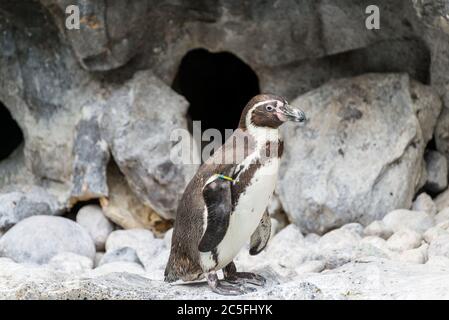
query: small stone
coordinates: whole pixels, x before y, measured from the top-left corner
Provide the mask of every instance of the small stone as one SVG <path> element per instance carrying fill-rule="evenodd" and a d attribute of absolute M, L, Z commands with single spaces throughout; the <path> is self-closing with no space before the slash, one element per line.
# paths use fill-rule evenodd
<path fill-rule="evenodd" d="M 90 258 L 69 252 L 64 252 L 59 254 L 58 254 L 50 259 L 48 266 L 57 271 L 68 273 L 77 274 L 81 274 L 92 269 L 93 267 L 93 262 Z"/>
<path fill-rule="evenodd" d="M 130 262 L 138 264 L 143 265 L 134 249 L 129 247 L 124 247 L 116 249 L 107 251 L 99 263 L 99 267 L 100 266 L 104 264 L 116 262 Z"/>
<path fill-rule="evenodd" d="M 437 196 L 434 200 L 435 203 L 438 211 L 441 211 L 446 208 L 449 207 L 449 189 L 447 189 L 447 190 Z"/>
<path fill-rule="evenodd" d="M 382 220 L 386 226 L 396 232 L 402 229 L 409 229 L 417 232 L 423 234 L 426 230 L 430 228 L 434 225 L 434 221 L 431 216 L 424 212 L 418 211 L 414 211 L 403 209 L 398 209 L 388 213 Z"/>
<path fill-rule="evenodd" d="M 362 239 L 360 243 L 362 253 L 367 256 L 375 256 L 385 258 L 391 258 L 395 256 L 395 252 L 391 251 L 388 246 L 386 240 L 377 236 L 367 236 Z M 373 250 L 372 249 L 370 253 L 370 249 L 369 246 L 373 247 L 377 249 L 377 251 Z"/>
<path fill-rule="evenodd" d="M 88 257 L 93 260 L 95 253 L 95 246 L 92 239 L 87 231 L 78 224 L 66 218 L 50 216 L 33 216 L 21 221 L 6 232 L 4 236 L 0 239 L 0 256 L 8 257 L 20 263 L 28 263 L 45 264 L 53 257 L 60 253 L 69 252 Z"/>
<path fill-rule="evenodd" d="M 390 250 L 397 251 L 403 251 L 413 249 L 418 247 L 421 243 L 422 238 L 420 234 L 415 231 L 408 229 L 403 229 L 394 233 L 387 241 L 387 245 Z"/>
<path fill-rule="evenodd" d="M 326 262 L 319 260 L 311 260 L 303 263 L 294 270 L 299 274 L 308 273 L 318 273 L 324 270 L 326 266 Z"/>
<path fill-rule="evenodd" d="M 320 236 L 318 234 L 314 233 L 309 233 L 304 237 L 304 241 L 308 244 L 315 244 L 319 242 Z"/>
<path fill-rule="evenodd" d="M 99 266 L 99 263 L 103 257 L 105 253 L 103 252 L 96 252 L 94 259 L 94 266 L 95 268 Z"/>
<path fill-rule="evenodd" d="M 342 249 L 342 248 L 355 246 L 361 239 L 359 235 L 351 230 L 341 228 L 329 232 L 325 234 L 319 239 L 318 243 L 321 250 L 325 250 L 330 249 L 335 250 Z"/>
<path fill-rule="evenodd" d="M 424 244 L 417 248 L 404 251 L 399 255 L 398 260 L 401 261 L 405 262 L 418 264 L 422 264 L 426 263 L 428 256 L 427 252 L 428 248 L 428 244 Z"/>
<path fill-rule="evenodd" d="M 359 236 L 363 236 L 364 227 L 359 223 L 348 223 L 341 227 L 340 229 L 347 230 L 351 231 L 359 235 Z"/>
<path fill-rule="evenodd" d="M 427 180 L 425 185 L 425 189 L 433 193 L 437 193 L 442 191 L 447 188 L 448 182 L 447 178 L 448 174 L 447 160 L 444 155 L 443 155 L 437 151 L 431 151 L 426 152 L 425 156 L 427 175 Z"/>
<path fill-rule="evenodd" d="M 114 229 L 114 225 L 107 219 L 103 213 L 102 209 L 97 205 L 86 205 L 79 210 L 76 217 L 76 221 L 87 230 L 94 241 L 97 251 L 103 251 L 105 248 L 105 244 L 106 240 L 109 235 Z"/>
<path fill-rule="evenodd" d="M 442 222 L 437 224 L 437 227 L 439 227 L 447 231 L 449 231 L 449 221 L 444 221 Z"/>
<path fill-rule="evenodd" d="M 449 221 L 449 207 L 447 207 L 439 212 L 435 217 L 435 223 L 437 224 L 441 223 L 445 221 Z"/>
<path fill-rule="evenodd" d="M 412 211 L 418 211 L 425 212 L 431 216 L 433 216 L 437 213 L 437 209 L 435 204 L 431 197 L 426 193 L 424 192 L 418 196 L 414 202 L 412 207 Z"/>
<path fill-rule="evenodd" d="M 423 236 L 424 240 L 428 243 L 430 243 L 440 236 L 447 235 L 449 235 L 449 232 L 446 230 L 438 226 L 436 226 L 429 229 L 425 232 Z"/>
<path fill-rule="evenodd" d="M 158 268 L 161 263 L 166 263 L 166 261 L 160 262 L 159 259 L 155 259 L 155 257 L 161 257 L 167 250 L 164 245 L 164 240 L 160 239 L 156 239 L 150 231 L 143 229 L 131 229 L 127 230 L 116 230 L 111 233 L 106 242 L 106 252 L 125 247 L 129 247 L 135 250 L 138 257 L 148 271 L 155 268 L 155 262 Z"/>
<path fill-rule="evenodd" d="M 384 222 L 380 220 L 375 220 L 377 221 L 374 221 L 370 224 L 364 229 L 364 235 L 367 236 L 376 236 L 386 240 L 387 239 L 393 234 L 393 230 L 388 227 L 387 226 Z"/>
<path fill-rule="evenodd" d="M 438 237 L 432 241 L 429 247 L 429 257 L 432 256 L 444 256 L 448 258 L 449 258 L 449 235 L 445 235 Z"/>

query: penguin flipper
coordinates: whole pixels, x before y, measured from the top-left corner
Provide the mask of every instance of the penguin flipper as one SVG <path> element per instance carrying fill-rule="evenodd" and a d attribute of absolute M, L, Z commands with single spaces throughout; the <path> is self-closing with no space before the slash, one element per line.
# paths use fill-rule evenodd
<path fill-rule="evenodd" d="M 270 238 L 271 232 L 271 220 L 269 216 L 268 211 L 266 210 L 257 228 L 252 235 L 250 241 L 250 249 L 249 251 L 250 255 L 256 255 L 262 251 L 266 246 Z"/>
<path fill-rule="evenodd" d="M 207 227 L 200 241 L 198 248 L 200 252 L 207 252 L 211 251 L 218 246 L 218 245 L 223 239 L 227 231 L 229 224 L 230 216 L 232 208 L 231 191 L 231 182 L 220 178 L 216 178 L 211 182 L 207 183 L 203 190 L 203 198 L 207 208 Z"/>

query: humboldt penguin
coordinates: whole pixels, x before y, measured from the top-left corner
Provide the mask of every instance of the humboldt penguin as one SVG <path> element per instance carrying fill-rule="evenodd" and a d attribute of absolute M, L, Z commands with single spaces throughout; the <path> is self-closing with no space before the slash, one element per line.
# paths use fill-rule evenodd
<path fill-rule="evenodd" d="M 238 128 L 212 156 L 205 161 L 187 186 L 179 203 L 173 232 L 170 255 L 165 271 L 165 281 L 174 282 L 179 280 L 188 282 L 205 278 L 214 292 L 225 295 L 239 295 L 255 289 L 249 284 L 262 286 L 266 281 L 262 276 L 247 272 L 237 272 L 233 260 L 243 246 L 250 240 L 250 254 L 255 255 L 264 249 L 269 239 L 271 231 L 270 218 L 266 210 L 270 198 L 274 192 L 283 145 L 278 128 L 286 121 L 302 122 L 306 120 L 304 112 L 289 105 L 285 99 L 279 96 L 268 94 L 260 94 L 251 99 L 243 109 Z M 223 270 L 224 280 L 219 280 L 217 274 L 218 270 Z"/>

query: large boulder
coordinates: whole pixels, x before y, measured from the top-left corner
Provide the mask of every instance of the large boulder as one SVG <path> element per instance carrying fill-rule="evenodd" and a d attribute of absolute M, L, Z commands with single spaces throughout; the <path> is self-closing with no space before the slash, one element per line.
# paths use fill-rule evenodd
<path fill-rule="evenodd" d="M 424 149 L 431 136 L 441 105 L 439 98 L 427 87 L 410 80 L 406 74 L 369 74 L 358 77 L 333 81 L 294 100 L 292 104 L 305 110 L 309 120 L 305 127 L 301 128 L 295 125 L 284 127 L 285 145 L 285 153 L 282 161 L 279 180 L 279 194 L 283 207 L 293 222 L 299 225 L 306 232 L 323 232 L 350 222 L 359 222 L 366 225 L 375 220 L 379 220 L 387 213 L 397 208 L 410 208 L 414 194 L 419 186 L 422 170 Z"/>
<path fill-rule="evenodd" d="M 95 246 L 93 241 L 88 232 L 82 227 L 76 223 L 66 218 L 49 216 L 33 216 L 21 221 L 9 230 L 4 235 L 0 240 L 0 256 L 10 258 L 17 262 L 24 263 L 28 263 L 43 264 L 48 262 L 55 256 L 64 252 L 69 252 L 93 259 L 95 255 Z"/>
<path fill-rule="evenodd" d="M 136 72 L 133 78 L 120 87 L 110 93 L 106 102 L 107 108 L 103 116 L 101 126 L 106 140 L 110 146 L 111 152 L 120 170 L 124 175 L 130 187 L 141 202 L 154 209 L 157 213 L 166 218 L 174 218 L 178 201 L 184 189 L 196 170 L 197 165 L 192 164 L 174 163 L 172 157 L 172 149 L 177 147 L 177 141 L 171 141 L 171 133 L 175 130 L 183 129 L 187 130 L 186 114 L 187 110 L 187 101 L 158 79 L 149 71 Z"/>

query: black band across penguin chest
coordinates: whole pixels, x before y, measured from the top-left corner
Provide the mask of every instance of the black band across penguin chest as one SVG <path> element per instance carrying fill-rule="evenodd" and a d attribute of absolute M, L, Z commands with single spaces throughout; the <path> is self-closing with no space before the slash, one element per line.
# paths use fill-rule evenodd
<path fill-rule="evenodd" d="M 270 141 L 267 141 L 264 148 L 260 151 L 260 155 L 253 162 L 246 166 L 243 163 L 236 166 L 234 173 L 231 177 L 235 180 L 232 184 L 231 193 L 233 211 L 237 204 L 240 197 L 245 191 L 250 183 L 256 171 L 260 169 L 264 164 L 267 160 L 268 162 L 270 158 L 281 158 L 283 151 L 283 141 L 279 139 L 279 140 L 274 142 Z"/>

